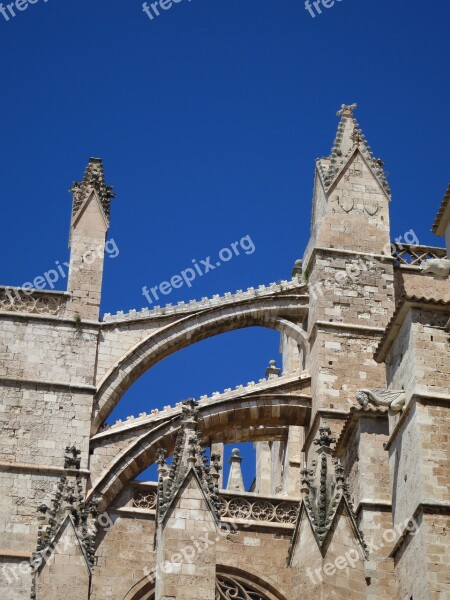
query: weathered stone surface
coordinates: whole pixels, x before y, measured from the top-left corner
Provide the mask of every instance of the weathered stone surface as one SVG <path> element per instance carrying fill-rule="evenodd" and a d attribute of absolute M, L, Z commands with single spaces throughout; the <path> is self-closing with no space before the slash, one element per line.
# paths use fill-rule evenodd
<path fill-rule="evenodd" d="M 0 599 L 72 600 L 213 600 L 219 589 L 262 600 L 296 600 L 304 597 L 365 600 L 435 600 L 450 596 L 448 526 L 450 362 L 449 345 L 450 285 L 442 270 L 426 268 L 448 259 L 446 249 L 390 243 L 389 211 L 390 191 L 381 161 L 373 157 L 354 115 L 355 105 L 344 106 L 331 156 L 317 160 L 311 237 L 302 259 L 296 262 L 291 280 L 190 302 L 99 317 L 105 238 L 110 222 L 111 188 L 106 184 L 100 159 L 91 159 L 82 182 L 74 184 L 70 243 L 71 251 L 68 290 L 57 292 L 0 287 Z M 194 442 L 184 438 L 182 450 L 177 445 L 183 407 L 177 398 L 174 405 L 104 427 L 103 423 L 131 385 L 158 361 L 206 337 L 254 325 L 278 330 L 280 334 L 281 369 L 271 362 L 263 379 L 199 398 Z M 237 460 L 226 492 L 216 454 L 223 456 L 223 445 L 251 440 L 257 447 L 256 479 L 251 493 L 243 491 Z M 450 239 L 448 192 L 435 222 L 435 232 Z M 134 478 L 159 459 L 159 483 L 135 483 Z M 30 557 L 47 551 L 50 558 L 32 577 Z M 183 454 L 183 470 L 162 461 L 163 449 L 167 458 Z M 211 464 L 200 465 L 203 446 L 212 449 Z M 318 457 L 313 443 L 320 433 L 323 442 Z M 84 522 L 96 526 L 81 540 Z M 394 397 L 395 405 L 376 401 Z"/>

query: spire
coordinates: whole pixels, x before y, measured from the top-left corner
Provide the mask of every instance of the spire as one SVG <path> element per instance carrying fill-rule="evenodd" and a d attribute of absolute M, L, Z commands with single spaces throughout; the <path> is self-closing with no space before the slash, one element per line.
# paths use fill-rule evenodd
<path fill-rule="evenodd" d="M 232 450 L 232 454 L 229 460 L 230 469 L 227 487 L 227 491 L 232 491 L 245 492 L 245 488 L 243 478 L 241 467 L 242 460 L 239 449 L 236 448 Z"/>
<path fill-rule="evenodd" d="M 115 197 L 111 186 L 106 185 L 103 166 L 102 159 L 98 158 L 90 158 L 84 174 L 82 182 L 74 182 L 70 191 L 73 195 L 73 203 L 72 218 L 74 219 L 94 189 L 96 191 L 106 219 L 109 225 L 110 213 L 110 200 Z"/>
<path fill-rule="evenodd" d="M 383 168 L 384 162 L 380 159 L 376 159 L 372 153 L 369 145 L 354 115 L 357 105 L 355 104 L 347 105 L 343 104 L 341 108 L 337 113 L 340 119 L 335 140 L 329 157 L 318 159 L 317 166 L 326 190 L 330 188 L 339 173 L 348 161 L 357 148 L 364 157 L 386 193 L 390 198 L 391 192 Z"/>
<path fill-rule="evenodd" d="M 160 448 L 157 453 L 158 457 L 157 462 L 159 466 L 158 473 L 158 515 L 159 521 L 163 519 L 170 505 L 177 494 L 189 472 L 193 469 L 218 519 L 219 517 L 219 498 L 220 456 L 216 454 L 211 454 L 209 464 L 208 459 L 204 454 L 205 448 L 198 430 L 199 413 L 198 402 L 191 398 L 182 403 L 182 421 L 176 442 L 172 461 L 170 465 L 166 463 L 165 457 L 166 451 Z"/>

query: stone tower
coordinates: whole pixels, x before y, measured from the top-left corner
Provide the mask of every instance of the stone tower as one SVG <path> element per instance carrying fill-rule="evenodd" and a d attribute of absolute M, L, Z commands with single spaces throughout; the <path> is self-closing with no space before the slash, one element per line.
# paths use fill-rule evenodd
<path fill-rule="evenodd" d="M 23 288 L 0 287 L 0 476 L 0 598 L 4 600 L 291 600 L 313 597 L 325 600 L 435 600 L 450 597 L 448 531 L 450 361 L 448 343 L 450 311 L 449 269 L 450 187 L 446 193 L 433 226 L 435 234 L 446 239 L 447 248 L 420 246 L 413 235 L 408 243 L 391 242 L 389 222 L 390 191 L 381 160 L 374 157 L 355 117 L 355 105 L 342 105 L 337 132 L 330 156 L 316 160 L 310 240 L 301 260 L 297 260 L 290 280 L 187 303 L 100 316 L 104 254 L 113 192 L 106 183 L 101 159 L 90 159 L 82 182 L 74 184 L 70 239 L 71 256 L 68 289 L 60 292 Z M 106 425 L 109 415 L 133 383 L 163 358 L 210 336 L 250 326 L 264 326 L 280 332 L 282 365 L 270 360 L 263 379 L 194 400 L 174 399 L 174 405 Z M 253 442 L 256 448 L 255 481 L 250 490 L 244 489 L 239 451 L 232 450 L 229 477 L 222 476 L 224 445 Z M 155 462 L 158 466 L 158 481 L 140 481 L 136 477 Z"/>

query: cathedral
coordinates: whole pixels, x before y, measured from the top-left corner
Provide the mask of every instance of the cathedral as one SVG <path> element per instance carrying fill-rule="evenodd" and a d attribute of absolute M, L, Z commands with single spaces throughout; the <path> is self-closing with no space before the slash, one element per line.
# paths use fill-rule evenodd
<path fill-rule="evenodd" d="M 432 225 L 437 247 L 391 240 L 389 216 L 391 193 L 381 159 L 375 158 L 355 117 L 356 105 L 343 105 L 330 155 L 316 160 L 310 238 L 302 258 L 296 261 L 290 279 L 199 300 L 100 315 L 102 280 L 113 190 L 106 182 L 101 159 L 90 158 L 82 180 L 73 185 L 67 290 L 0 286 L 0 475 L 0 600 L 450 600 L 449 500 L 450 316 L 450 186 Z M 255 325 L 279 331 L 282 363 L 261 364 L 261 379 L 198 398 L 175 398 L 172 405 L 107 425 L 110 414 L 133 383 L 161 360 L 210 336 Z M 255 480 L 249 491 L 244 487 L 240 452 L 234 445 L 251 441 L 256 449 Z M 157 481 L 143 481 L 137 477 L 151 465 L 157 465 Z M 223 465 L 224 445 L 233 445 L 229 465 Z"/>

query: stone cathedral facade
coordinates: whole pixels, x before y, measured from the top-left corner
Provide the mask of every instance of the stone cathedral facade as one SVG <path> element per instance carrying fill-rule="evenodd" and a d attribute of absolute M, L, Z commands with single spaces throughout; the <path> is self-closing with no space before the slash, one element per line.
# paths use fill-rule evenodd
<path fill-rule="evenodd" d="M 82 181 L 74 184 L 70 236 L 70 271 L 67 291 L 0 287 L 0 600 L 358 600 L 443 600 L 450 597 L 448 530 L 449 526 L 450 288 L 450 186 L 433 225 L 438 248 L 391 241 L 389 219 L 390 192 L 381 160 L 375 159 L 354 116 L 355 105 L 343 105 L 331 155 L 316 161 L 310 239 L 302 260 L 296 262 L 291 279 L 199 301 L 100 316 L 104 244 L 110 225 L 111 187 L 106 184 L 101 160 L 91 158 Z M 253 325 L 279 330 L 283 365 L 261 365 L 261 380 L 196 399 L 174 398 L 174 405 L 105 426 L 109 415 L 132 384 L 159 360 L 211 336 Z M 250 490 L 244 490 L 239 451 L 233 450 L 228 480 L 223 478 L 223 445 L 252 441 L 256 448 L 256 479 Z M 137 481 L 138 474 L 157 462 L 158 482 Z"/>

